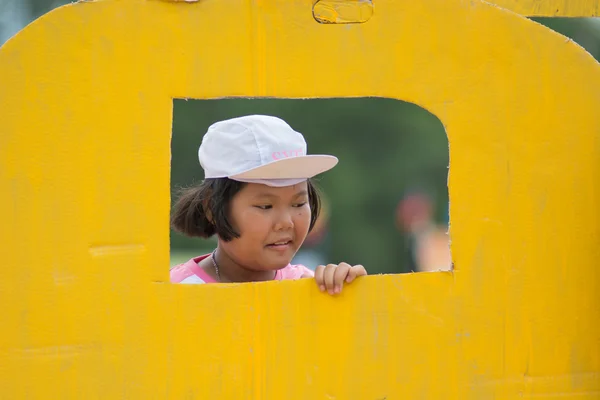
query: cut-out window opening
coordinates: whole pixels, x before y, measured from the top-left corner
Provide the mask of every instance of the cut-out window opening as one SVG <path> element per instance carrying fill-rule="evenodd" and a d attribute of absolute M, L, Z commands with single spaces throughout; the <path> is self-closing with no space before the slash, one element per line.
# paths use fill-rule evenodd
<path fill-rule="evenodd" d="M 198 160 L 198 148 L 207 129 L 214 122 L 244 115 L 263 114 L 279 117 L 305 136 L 309 154 L 333 154 L 341 160 L 335 168 L 317 177 L 316 181 L 322 193 L 323 205 L 321 217 L 292 261 L 312 269 L 321 264 L 345 262 L 364 265 L 370 274 L 447 270 L 451 269 L 448 229 L 449 215 L 447 182 L 449 161 L 448 140 L 441 121 L 426 110 L 413 104 L 391 99 L 375 98 L 303 100 L 269 99 L 174 100 L 171 170 L 172 204 L 176 201 L 180 188 L 200 183 L 204 176 Z M 171 266 L 211 252 L 216 246 L 216 239 L 189 238 L 171 231 Z"/>

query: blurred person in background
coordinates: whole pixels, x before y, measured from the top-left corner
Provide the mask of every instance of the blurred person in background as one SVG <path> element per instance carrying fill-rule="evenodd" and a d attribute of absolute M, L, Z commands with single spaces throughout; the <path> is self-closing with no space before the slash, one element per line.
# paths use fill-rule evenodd
<path fill-rule="evenodd" d="M 452 270 L 452 264 L 448 231 L 448 221 L 444 224 L 436 223 L 434 216 L 434 203 L 432 197 L 422 191 L 415 191 L 404 196 L 399 203 L 396 210 L 396 222 L 399 229 L 407 235 L 410 253 L 410 264 L 412 270 L 422 272 L 427 271 Z"/>

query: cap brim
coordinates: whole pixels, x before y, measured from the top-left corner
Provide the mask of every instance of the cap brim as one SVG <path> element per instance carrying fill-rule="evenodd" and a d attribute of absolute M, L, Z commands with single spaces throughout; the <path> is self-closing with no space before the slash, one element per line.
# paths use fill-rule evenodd
<path fill-rule="evenodd" d="M 308 179 L 331 169 L 338 163 L 338 159 L 334 156 L 326 155 L 306 155 L 281 159 L 270 163 L 229 177 L 234 180 L 239 179 L 268 180 L 303 179 Z"/>

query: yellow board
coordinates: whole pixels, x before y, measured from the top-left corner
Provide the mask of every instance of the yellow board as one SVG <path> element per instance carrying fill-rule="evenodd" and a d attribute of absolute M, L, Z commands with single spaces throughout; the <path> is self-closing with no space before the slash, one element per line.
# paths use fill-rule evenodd
<path fill-rule="evenodd" d="M 517 13 L 531 17 L 595 17 L 600 16 L 600 1 L 596 0 L 489 0 L 489 2 Z"/>
<path fill-rule="evenodd" d="M 600 16 L 600 0 L 488 0 L 488 3 L 492 3 L 505 9 L 529 17 L 591 17 Z M 370 0 L 313 0 L 313 14 L 318 21 L 325 23 L 360 23 L 368 21 L 372 16 L 374 9 L 374 2 Z M 167 1 L 185 1 L 194 2 L 199 0 L 163 0 Z M 375 1 L 376 6 L 379 1 Z"/>
<path fill-rule="evenodd" d="M 4 306 L 0 336 L 0 399 L 360 399 L 598 399 L 600 395 L 600 213 L 600 65 L 576 43 L 516 14 L 476 0 L 378 1 L 367 24 L 323 25 L 314 21 L 311 0 L 204 0 L 193 4 L 136 0 L 109 0 L 72 4 L 45 14 L 0 49 L 0 302 Z M 455 272 L 365 277 L 350 285 L 338 299 L 320 293 L 311 280 L 232 285 L 171 285 L 169 279 L 170 140 L 173 98 L 217 98 L 228 96 L 261 96 L 294 98 L 380 96 L 411 101 L 438 115 L 447 130 L 450 146 L 451 237 Z"/>

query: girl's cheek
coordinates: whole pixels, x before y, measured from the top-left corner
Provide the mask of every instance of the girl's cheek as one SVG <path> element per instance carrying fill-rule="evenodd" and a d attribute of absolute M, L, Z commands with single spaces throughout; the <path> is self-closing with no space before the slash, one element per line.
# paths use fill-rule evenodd
<path fill-rule="evenodd" d="M 260 234 L 266 232 L 268 233 L 272 225 L 270 220 L 267 216 L 263 215 L 253 215 L 252 218 L 247 218 L 246 228 L 250 231 L 256 234 Z"/>
<path fill-rule="evenodd" d="M 298 231 L 303 232 L 307 235 L 310 223 L 310 212 L 300 212 L 296 217 L 294 223 L 295 226 Z"/>
<path fill-rule="evenodd" d="M 311 214 L 311 210 L 309 206 L 307 205 L 305 205 L 305 206 L 298 209 L 298 215 L 302 218 L 304 218 L 310 220 Z"/>

